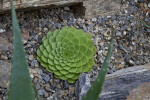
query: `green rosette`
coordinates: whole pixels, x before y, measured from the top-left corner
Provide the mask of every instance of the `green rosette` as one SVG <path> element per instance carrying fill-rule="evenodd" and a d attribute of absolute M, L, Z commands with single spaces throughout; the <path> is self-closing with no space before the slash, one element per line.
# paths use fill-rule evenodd
<path fill-rule="evenodd" d="M 43 37 L 42 42 L 42 43 L 37 51 L 37 59 L 43 67 L 44 67 L 50 72 L 54 73 L 54 75 L 55 77 L 63 80 L 67 80 L 70 83 L 74 83 L 78 78 L 82 72 L 87 72 L 91 71 L 92 67 L 94 64 L 95 63 L 93 57 L 94 56 L 96 52 L 96 47 L 95 49 L 94 43 L 90 34 L 84 32 L 83 30 L 72 27 L 71 28 L 66 26 L 67 27 L 64 27 L 60 30 L 58 29 L 53 32 L 48 32 L 47 36 Z"/>

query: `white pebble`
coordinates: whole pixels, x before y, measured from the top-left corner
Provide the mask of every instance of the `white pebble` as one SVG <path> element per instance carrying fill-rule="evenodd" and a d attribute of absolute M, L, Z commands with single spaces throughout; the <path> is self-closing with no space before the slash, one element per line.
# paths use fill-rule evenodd
<path fill-rule="evenodd" d="M 112 17 L 111 16 L 107 16 L 108 19 Z"/>
<path fill-rule="evenodd" d="M 0 33 L 2 33 L 6 31 L 2 29 L 1 30 L 0 28 Z"/>
<path fill-rule="evenodd" d="M 69 11 L 71 9 L 68 7 L 64 7 L 64 10 Z"/>
<path fill-rule="evenodd" d="M 92 21 L 95 22 L 98 20 L 96 18 L 92 18 Z"/>
<path fill-rule="evenodd" d="M 123 31 L 123 35 L 126 35 L 126 31 Z"/>
<path fill-rule="evenodd" d="M 148 7 L 150 8 L 150 3 L 148 3 Z"/>

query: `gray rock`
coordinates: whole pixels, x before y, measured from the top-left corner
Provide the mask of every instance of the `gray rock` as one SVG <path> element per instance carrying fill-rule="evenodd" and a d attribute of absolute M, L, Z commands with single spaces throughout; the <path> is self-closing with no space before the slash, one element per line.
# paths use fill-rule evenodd
<path fill-rule="evenodd" d="M 103 18 L 99 18 L 97 21 L 98 24 L 102 24 L 103 20 Z"/>
<path fill-rule="evenodd" d="M 114 72 L 117 70 L 116 67 L 113 67 L 112 70 Z"/>
<path fill-rule="evenodd" d="M 11 65 L 10 63 L 0 60 L 0 87 L 4 87 L 8 86 L 8 84 L 10 76 L 8 75 L 10 75 Z"/>
<path fill-rule="evenodd" d="M 53 100 L 58 100 L 57 97 L 56 98 L 55 96 Z"/>
<path fill-rule="evenodd" d="M 44 82 L 43 78 L 38 78 L 38 83 L 43 84 L 45 84 L 45 80 Z"/>
<path fill-rule="evenodd" d="M 76 96 L 80 99 L 79 100 L 83 99 L 82 98 L 89 89 L 91 86 L 90 80 L 88 76 L 88 74 L 84 73 L 83 72 L 81 76 L 80 74 L 80 76 L 76 83 L 75 84 L 75 88 L 76 88 L 75 92 Z"/>
<path fill-rule="evenodd" d="M 61 24 L 59 23 L 55 23 L 55 26 L 60 29 L 61 28 Z"/>
<path fill-rule="evenodd" d="M 71 9 L 68 7 L 64 7 L 64 10 L 69 11 Z"/>
<path fill-rule="evenodd" d="M 40 37 L 38 37 L 38 43 L 41 44 L 42 44 L 42 38 Z"/>
<path fill-rule="evenodd" d="M 127 25 L 125 25 L 121 27 L 122 32 L 123 31 L 127 29 Z"/>
<path fill-rule="evenodd" d="M 48 75 L 44 75 L 44 80 L 47 84 L 50 80 L 50 76 Z"/>
<path fill-rule="evenodd" d="M 106 78 L 104 83 L 102 93 L 101 91 L 100 98 L 97 100 L 126 100 L 126 99 L 128 95 L 131 90 L 146 82 L 149 82 L 150 80 L 150 76 L 149 78 L 150 72 L 150 64 L 146 64 L 148 65 L 137 66 L 124 69 L 117 71 L 111 74 L 106 75 Z M 84 96 L 90 87 L 91 86 L 90 81 L 87 75 L 88 74 L 83 73 L 80 77 L 78 81 L 76 83 L 76 96 L 77 96 L 79 100 Z M 143 100 L 142 98 L 141 100 Z"/>
<path fill-rule="evenodd" d="M 114 21 L 116 18 L 116 17 L 117 16 L 113 15 L 111 16 Z"/>
<path fill-rule="evenodd" d="M 123 47 L 125 46 L 119 45 L 119 49 L 125 52 L 127 52 L 127 50 Z"/>
<path fill-rule="evenodd" d="M 148 3 L 148 7 L 150 8 L 150 3 Z"/>
<path fill-rule="evenodd" d="M 86 32 L 88 31 L 86 26 L 84 24 L 83 29 L 83 31 Z"/>
<path fill-rule="evenodd" d="M 92 24 L 90 24 L 88 25 L 91 30 L 93 30 L 93 26 L 95 25 Z"/>
<path fill-rule="evenodd" d="M 129 21 L 135 17 L 132 16 L 127 16 L 127 20 Z"/>
<path fill-rule="evenodd" d="M 146 29 L 147 32 L 150 33 L 150 29 Z"/>
<path fill-rule="evenodd" d="M 66 80 L 64 83 L 65 84 L 65 88 L 67 88 L 68 90 L 69 86 L 69 84 Z"/>
<path fill-rule="evenodd" d="M 38 90 L 38 94 L 41 96 L 44 95 L 45 91 L 43 90 Z"/>
<path fill-rule="evenodd" d="M 121 38 L 122 34 L 120 31 L 117 31 L 116 34 L 116 36 L 120 36 Z"/>
<path fill-rule="evenodd" d="M 44 92 L 44 97 L 48 97 L 50 95 L 46 92 Z"/>
<path fill-rule="evenodd" d="M 37 66 L 39 65 L 37 61 L 38 60 L 33 59 L 31 62 L 31 66 L 39 67 Z"/>
<path fill-rule="evenodd" d="M 74 23 L 73 22 L 69 20 L 67 23 L 68 26 L 70 26 Z"/>
<path fill-rule="evenodd" d="M 129 54 L 126 54 L 125 56 L 125 60 L 126 62 L 130 60 L 130 58 L 131 58 Z"/>
<path fill-rule="evenodd" d="M 108 71 L 108 74 L 112 74 L 113 72 L 112 68 L 111 70 L 110 68 Z"/>
<path fill-rule="evenodd" d="M 128 12 L 129 14 L 136 13 L 138 9 L 137 8 L 136 6 L 132 6 L 128 8 Z"/>
<path fill-rule="evenodd" d="M 43 74 L 43 72 L 41 68 L 39 71 L 38 69 L 38 74 L 41 75 Z"/>
<path fill-rule="evenodd" d="M 147 22 L 150 22 L 150 18 L 145 18 L 146 23 Z"/>

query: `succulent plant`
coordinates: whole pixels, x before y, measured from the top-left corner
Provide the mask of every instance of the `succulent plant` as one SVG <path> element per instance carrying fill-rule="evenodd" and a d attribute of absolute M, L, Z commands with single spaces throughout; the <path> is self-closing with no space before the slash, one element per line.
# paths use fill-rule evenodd
<path fill-rule="evenodd" d="M 82 72 L 87 72 L 91 71 L 93 64 L 94 66 L 94 61 L 93 56 L 94 56 L 96 52 L 96 47 L 95 49 L 94 43 L 90 34 L 86 33 L 83 32 L 83 30 L 72 27 L 71 28 L 66 26 L 67 27 L 64 27 L 60 30 L 58 29 L 53 32 L 48 32 L 47 36 L 43 37 L 42 42 L 44 44 L 41 44 L 37 52 L 37 59 L 43 67 L 44 67 L 50 72 L 54 73 L 54 76 L 63 80 L 67 80 L 70 83 L 74 83 L 78 78 Z"/>

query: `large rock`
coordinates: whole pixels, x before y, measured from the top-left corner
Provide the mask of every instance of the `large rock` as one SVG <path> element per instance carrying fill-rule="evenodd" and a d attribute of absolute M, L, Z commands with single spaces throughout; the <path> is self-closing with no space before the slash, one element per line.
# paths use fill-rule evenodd
<path fill-rule="evenodd" d="M 83 7 L 77 7 L 79 8 L 78 12 L 80 13 L 82 11 L 86 11 L 84 12 L 87 18 L 88 17 L 95 17 L 97 15 L 108 15 L 116 13 L 120 10 L 121 0 L 14 0 L 14 2 L 15 8 L 20 9 L 25 8 L 29 8 L 30 11 L 32 7 L 33 8 L 36 8 L 47 7 L 51 8 L 56 7 L 68 6 L 72 5 L 81 4 L 85 7 L 86 10 L 82 10 Z M 10 0 L 0 0 L 0 13 L 5 13 L 3 12 L 7 11 L 11 9 L 10 3 Z"/>
<path fill-rule="evenodd" d="M 10 63 L 0 60 L 0 87 L 7 87 L 8 85 L 10 75 L 11 65 Z"/>
<path fill-rule="evenodd" d="M 104 83 L 103 89 L 101 94 L 99 100 L 126 100 L 128 96 L 128 99 L 129 100 L 149 100 L 150 95 L 148 94 L 150 87 L 149 89 L 150 84 L 145 82 L 150 82 L 150 64 L 147 65 L 139 66 L 137 66 L 128 68 L 117 71 L 112 74 L 108 74 L 106 77 L 106 81 Z M 81 76 L 83 77 L 78 78 L 80 79 L 76 82 L 76 85 L 79 85 L 76 88 L 76 94 L 79 100 L 81 100 L 81 99 L 86 92 L 84 92 L 88 90 L 86 89 L 81 91 L 85 86 L 85 83 L 80 84 L 81 82 L 79 81 L 86 78 L 87 79 L 86 75 Z M 88 88 L 92 85 L 90 83 L 88 86 L 86 85 Z M 136 96 L 138 95 L 142 95 L 138 97 L 134 98 Z M 143 89 L 144 91 L 144 92 L 140 90 Z M 136 87 L 141 86 L 138 88 Z M 133 92 L 136 91 L 136 93 Z M 130 96 L 127 95 L 129 95 L 130 92 Z M 143 88 L 146 87 L 148 88 Z M 85 80 L 84 82 L 86 82 Z M 145 85 L 142 85 L 143 84 Z"/>
<path fill-rule="evenodd" d="M 80 77 L 77 81 L 75 85 L 76 89 L 75 92 L 77 96 L 78 97 L 80 97 L 77 99 L 81 100 L 82 98 L 89 89 L 91 87 L 90 80 L 88 77 L 89 76 L 85 73 L 82 73 L 82 75 L 80 75 Z M 79 92 L 80 90 L 80 94 Z"/>

